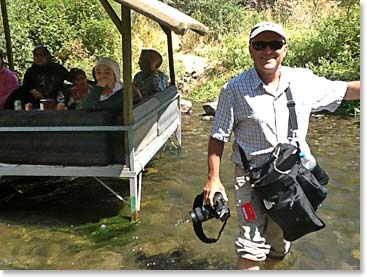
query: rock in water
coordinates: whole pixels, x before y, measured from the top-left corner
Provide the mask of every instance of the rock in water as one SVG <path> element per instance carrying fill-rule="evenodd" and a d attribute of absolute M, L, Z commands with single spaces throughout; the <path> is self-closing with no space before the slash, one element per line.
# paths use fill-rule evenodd
<path fill-rule="evenodd" d="M 206 102 L 208 103 L 204 103 L 202 106 L 205 112 L 205 115 L 215 116 L 215 114 L 217 107 L 217 102 Z"/>
<path fill-rule="evenodd" d="M 183 99 L 181 99 L 180 104 L 180 108 L 182 113 L 190 114 L 191 113 L 192 105 L 191 101 Z"/>

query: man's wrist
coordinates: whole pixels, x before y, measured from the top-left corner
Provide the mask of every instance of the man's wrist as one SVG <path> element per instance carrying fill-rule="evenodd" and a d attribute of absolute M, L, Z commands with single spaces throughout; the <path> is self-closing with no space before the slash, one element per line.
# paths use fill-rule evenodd
<path fill-rule="evenodd" d="M 208 175 L 208 181 L 215 181 L 220 179 L 218 175 L 213 175 L 215 176 L 211 175 Z"/>

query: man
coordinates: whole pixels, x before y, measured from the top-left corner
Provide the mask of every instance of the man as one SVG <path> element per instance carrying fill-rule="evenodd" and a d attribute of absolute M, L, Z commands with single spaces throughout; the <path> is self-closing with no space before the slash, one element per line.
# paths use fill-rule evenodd
<path fill-rule="evenodd" d="M 235 201 L 240 229 L 235 245 L 238 258 L 237 269 L 260 269 L 259 262 L 267 259 L 267 257 L 282 258 L 289 252 L 290 242 L 284 240 L 282 229 L 267 216 L 263 204 L 254 193 L 245 178 L 238 147 L 241 146 L 252 166 L 258 167 L 269 158 L 269 154 L 278 143 L 288 143 L 288 120 L 289 116 L 285 91 L 289 85 L 295 105 L 299 130 L 298 135 L 301 150 L 304 154 L 305 165 L 314 172 L 318 167 L 306 141 L 310 112 L 324 109 L 335 111 L 343 99 L 359 99 L 360 91 L 360 81 L 351 82 L 333 81 L 314 75 L 309 69 L 285 67 L 281 65 L 287 51 L 286 34 L 280 25 L 269 22 L 263 22 L 254 26 L 250 33 L 249 42 L 249 50 L 254 66 L 231 80 L 224 85 L 220 93 L 216 115 L 214 120 L 208 145 L 208 181 L 204 188 L 204 200 L 213 206 L 213 196 L 219 190 L 227 200 L 226 193 L 219 176 L 220 162 L 225 142 L 229 142 L 232 130 L 234 134 L 233 149 L 231 159 L 235 164 Z M 255 216 L 251 218 L 246 218 L 241 210 L 243 204 L 254 211 Z"/>

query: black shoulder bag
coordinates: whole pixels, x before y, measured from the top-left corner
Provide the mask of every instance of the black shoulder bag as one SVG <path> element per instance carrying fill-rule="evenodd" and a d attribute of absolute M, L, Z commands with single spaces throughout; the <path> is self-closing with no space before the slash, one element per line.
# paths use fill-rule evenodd
<path fill-rule="evenodd" d="M 316 215 L 316 210 L 327 195 L 327 188 L 320 184 L 311 171 L 303 166 L 300 159 L 300 152 L 297 134 L 298 127 L 295 109 L 295 104 L 289 86 L 285 91 L 287 98 L 287 106 L 289 110 L 289 130 L 288 137 L 296 142 L 296 146 L 289 143 L 280 143 L 274 148 L 268 161 L 258 168 L 251 168 L 248 160 L 242 148 L 239 146 L 242 161 L 244 168 L 248 173 L 249 179 L 256 195 L 263 201 L 265 209 L 269 215 L 283 230 L 285 240 L 293 241 L 311 232 L 314 232 L 325 227 L 325 223 Z"/>

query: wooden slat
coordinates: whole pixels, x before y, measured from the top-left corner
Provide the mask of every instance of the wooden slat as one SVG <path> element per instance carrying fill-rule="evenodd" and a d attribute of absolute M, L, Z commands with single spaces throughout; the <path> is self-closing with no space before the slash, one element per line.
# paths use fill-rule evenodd
<path fill-rule="evenodd" d="M 200 22 L 180 11 L 160 1 L 156 0 L 113 0 L 135 11 L 163 25 L 168 27 L 172 30 L 177 34 L 184 35 L 189 29 L 202 35 L 208 32 L 208 28 Z"/>

